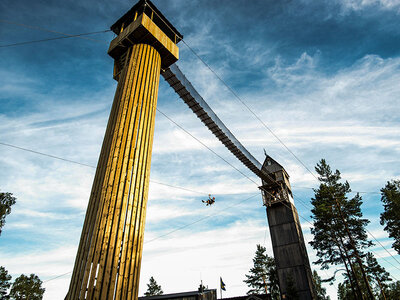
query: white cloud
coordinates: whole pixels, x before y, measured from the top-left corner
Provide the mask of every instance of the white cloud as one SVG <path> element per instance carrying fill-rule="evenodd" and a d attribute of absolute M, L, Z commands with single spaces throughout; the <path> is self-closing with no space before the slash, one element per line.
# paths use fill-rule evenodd
<path fill-rule="evenodd" d="M 377 7 L 381 9 L 388 10 L 395 10 L 399 12 L 400 5 L 400 1 L 398 0 L 340 0 L 339 2 L 343 7 L 345 13 L 349 10 L 351 10 L 358 11 L 366 8 Z"/>

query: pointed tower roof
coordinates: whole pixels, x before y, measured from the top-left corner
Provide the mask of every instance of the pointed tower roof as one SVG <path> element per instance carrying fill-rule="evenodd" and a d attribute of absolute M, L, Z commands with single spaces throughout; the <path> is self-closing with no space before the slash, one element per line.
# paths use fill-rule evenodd
<path fill-rule="evenodd" d="M 263 164 L 262 169 L 263 170 L 268 173 L 275 173 L 279 171 L 283 171 L 287 176 L 289 179 L 289 176 L 285 169 L 284 169 L 282 165 L 281 165 L 275 160 L 271 157 L 265 153 L 266 157 Z"/>

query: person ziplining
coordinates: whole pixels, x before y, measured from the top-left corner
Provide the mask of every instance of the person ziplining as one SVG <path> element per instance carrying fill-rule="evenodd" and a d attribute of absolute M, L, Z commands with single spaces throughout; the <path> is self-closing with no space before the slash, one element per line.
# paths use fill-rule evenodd
<path fill-rule="evenodd" d="M 203 203 L 206 203 L 206 206 L 210 206 L 215 203 L 215 197 L 212 197 L 211 199 L 211 194 L 209 194 L 209 198 L 206 200 L 202 200 Z"/>

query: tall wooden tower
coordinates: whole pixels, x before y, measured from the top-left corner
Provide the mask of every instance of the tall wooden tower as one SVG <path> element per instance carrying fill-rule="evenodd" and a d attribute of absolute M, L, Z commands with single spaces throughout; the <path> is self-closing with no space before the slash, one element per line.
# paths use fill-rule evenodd
<path fill-rule="evenodd" d="M 262 167 L 262 170 L 269 175 L 270 180 L 266 181 L 262 180 L 262 189 L 263 201 L 266 208 L 275 261 L 276 263 L 282 298 L 287 295 L 288 288 L 291 284 L 295 290 L 296 289 L 300 300 L 307 300 L 316 299 L 315 294 L 310 265 L 305 245 L 298 214 L 294 204 L 289 180 L 289 176 L 283 167 L 273 159 L 267 155 Z"/>
<path fill-rule="evenodd" d="M 118 83 L 97 167 L 69 289 L 66 298 L 70 300 L 85 299 L 137 299 L 148 191 L 155 117 L 159 82 L 160 72 L 178 60 L 179 50 L 176 44 L 182 39 L 181 35 L 149 0 L 140 0 L 110 28 L 118 36 L 111 42 L 108 53 L 115 60 L 113 77 Z"/>

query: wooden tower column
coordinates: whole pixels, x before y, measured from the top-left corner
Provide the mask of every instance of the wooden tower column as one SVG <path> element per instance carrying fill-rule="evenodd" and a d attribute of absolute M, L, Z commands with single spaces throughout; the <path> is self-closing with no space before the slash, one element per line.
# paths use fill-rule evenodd
<path fill-rule="evenodd" d="M 138 292 L 149 181 L 154 128 L 160 72 L 178 59 L 178 48 L 175 44 L 183 38 L 177 31 L 149 0 L 141 0 L 110 28 L 118 35 L 111 43 L 108 54 L 115 59 L 114 68 L 114 77 L 118 82 L 117 88 L 106 131 L 93 184 L 69 289 L 66 298 L 70 300 L 85 299 L 137 299 Z"/>
<path fill-rule="evenodd" d="M 262 180 L 262 192 L 264 204 L 267 208 L 267 215 L 270 231 L 275 261 L 277 269 L 280 290 L 282 299 L 287 299 L 289 289 L 295 289 L 298 295 L 298 300 L 312 300 L 316 299 L 315 290 L 310 265 L 298 215 L 296 208 L 294 204 L 289 179 L 289 175 L 283 167 L 269 156 L 267 156 L 261 169 L 269 176 L 268 180 Z"/>

